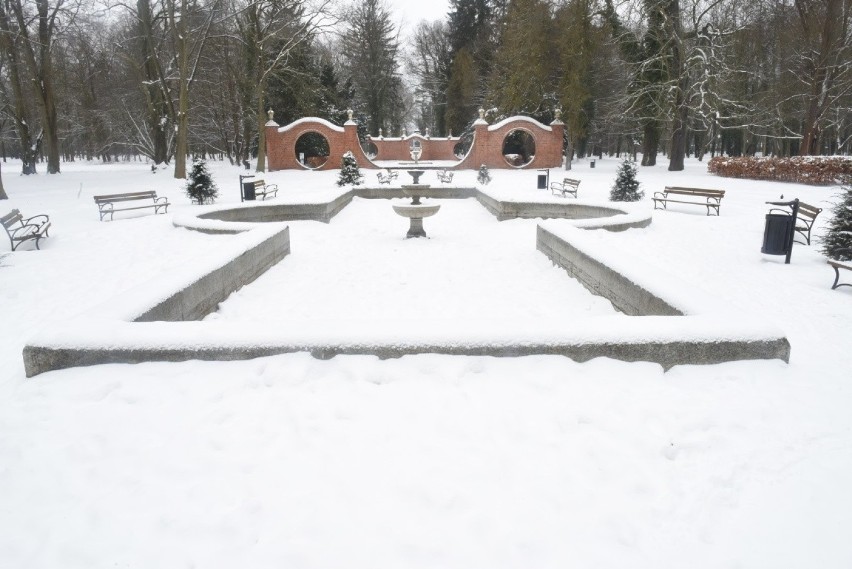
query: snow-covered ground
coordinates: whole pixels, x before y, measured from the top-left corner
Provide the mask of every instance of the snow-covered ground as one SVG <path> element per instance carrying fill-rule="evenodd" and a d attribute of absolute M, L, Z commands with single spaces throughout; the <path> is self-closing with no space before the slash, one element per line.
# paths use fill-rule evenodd
<path fill-rule="evenodd" d="M 591 232 L 610 252 L 646 262 L 649 275 L 674 275 L 717 298 L 720 307 L 757 316 L 785 331 L 792 345 L 791 362 L 767 361 L 677 367 L 664 374 L 656 364 L 596 360 L 581 364 L 559 357 L 494 358 L 421 355 L 386 361 L 354 355 L 320 362 L 303 353 L 230 363 L 193 362 L 95 366 L 24 378 L 21 350 L 29 335 L 214 252 L 229 239 L 173 228 L 169 216 L 141 215 L 100 223 L 91 195 L 152 188 L 171 199 L 175 214 L 197 212 L 167 172 L 152 174 L 144 163 L 116 165 L 63 164 L 63 175 L 19 177 L 17 163 L 2 165 L 8 199 L 0 209 L 49 214 L 54 224 L 42 250 L 0 253 L 0 567 L 418 567 L 843 568 L 852 566 L 852 326 L 852 289 L 829 290 L 834 275 L 814 246 L 795 245 L 792 264 L 759 253 L 767 200 L 798 198 L 827 209 L 838 189 L 714 178 L 694 160 L 683 173 L 668 173 L 664 165 L 639 171 L 647 197 L 667 184 L 727 189 L 718 219 L 696 206 L 655 213 L 651 227 L 619 233 Z M 246 310 L 271 305 L 259 326 L 274 326 L 297 310 L 313 311 L 334 295 L 345 300 L 333 306 L 365 319 L 403 301 L 409 275 L 392 265 L 407 262 L 406 247 L 438 264 L 437 250 L 456 244 L 440 269 L 416 272 L 418 286 L 433 292 L 426 301 L 477 319 L 471 308 L 511 303 L 536 319 L 570 318 L 572 282 L 535 250 L 535 219 L 497 223 L 470 200 L 450 202 L 424 225 L 433 239 L 404 241 L 406 221 L 394 215 L 388 202 L 357 200 L 329 224 L 292 223 L 293 254 L 255 284 L 266 298 L 244 301 Z M 336 172 L 280 172 L 264 176 L 282 187 L 278 201 L 319 200 L 335 193 Z M 535 172 L 493 171 L 489 191 L 503 198 L 562 200 L 535 189 Z M 582 160 L 568 176 L 581 178 L 580 199 L 606 200 L 619 161 L 604 158 L 593 170 Z M 220 186 L 220 204 L 239 202 L 238 169 L 219 164 L 211 168 Z M 495 227 L 497 243 L 517 258 L 491 251 L 478 228 Z M 458 184 L 473 185 L 476 171 L 456 173 Z M 286 273 L 282 288 L 262 282 Z M 818 235 L 829 215 L 823 211 L 814 230 Z"/>

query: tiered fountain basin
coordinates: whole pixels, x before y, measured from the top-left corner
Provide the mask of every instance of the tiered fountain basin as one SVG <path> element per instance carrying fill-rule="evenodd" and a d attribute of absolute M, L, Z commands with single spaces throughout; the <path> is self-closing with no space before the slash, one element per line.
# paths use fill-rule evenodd
<path fill-rule="evenodd" d="M 431 186 L 416 184 L 416 181 L 422 173 L 421 170 L 417 176 L 413 176 L 415 180 L 415 185 L 402 185 L 402 193 L 408 197 L 412 198 L 411 204 L 403 205 L 393 205 L 394 211 L 399 215 L 410 219 L 410 225 L 405 238 L 411 238 L 428 237 L 423 226 L 423 219 L 435 215 L 440 209 L 440 204 L 421 204 L 420 199 L 426 195 L 426 192 Z"/>

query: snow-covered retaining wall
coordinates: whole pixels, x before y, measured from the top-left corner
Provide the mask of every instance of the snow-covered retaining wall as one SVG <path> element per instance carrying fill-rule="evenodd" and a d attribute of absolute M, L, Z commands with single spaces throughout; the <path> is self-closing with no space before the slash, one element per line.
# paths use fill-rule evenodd
<path fill-rule="evenodd" d="M 539 227 L 539 248 L 598 294 L 603 294 L 626 313 L 638 316 L 579 319 L 546 329 L 538 324 L 523 326 L 516 322 L 460 323 L 452 329 L 411 329 L 409 325 L 319 327 L 310 322 L 271 329 L 248 323 L 193 322 L 214 309 L 217 304 L 289 253 L 289 228 L 248 222 L 311 219 L 327 222 L 357 195 L 375 198 L 385 197 L 385 188 L 347 190 L 325 204 L 251 204 L 246 207 L 217 209 L 195 219 L 201 230 L 240 232 L 232 247 L 223 250 L 221 263 L 187 268 L 186 274 L 165 276 L 76 321 L 53 326 L 26 344 L 23 354 L 27 376 L 69 367 L 107 363 L 135 363 L 155 361 L 237 360 L 302 351 L 324 359 L 340 354 L 370 354 L 384 359 L 423 353 L 509 357 L 542 354 L 563 355 L 580 362 L 599 357 L 656 362 L 666 369 L 682 364 L 703 364 L 748 359 L 789 359 L 790 343 L 775 330 L 743 318 L 720 315 L 713 304 L 701 300 L 701 294 L 670 283 L 666 277 L 644 284 L 628 260 L 613 262 L 610 252 L 597 250 L 577 227 Z M 589 203 L 521 203 L 497 199 L 474 188 L 435 188 L 437 192 L 465 197 L 468 191 L 500 219 L 515 217 L 599 217 L 572 221 L 573 226 L 618 230 L 650 224 L 650 214 Z"/>
<path fill-rule="evenodd" d="M 647 269 L 637 260 L 622 256 L 614 258 L 611 250 L 602 250 L 601 245 L 589 239 L 576 227 L 551 228 L 539 225 L 537 229 L 537 248 L 579 281 L 591 292 L 606 298 L 621 312 L 638 318 L 630 318 L 631 322 L 648 321 L 644 340 L 623 339 L 644 356 L 640 358 L 658 362 L 667 369 L 679 363 L 706 364 L 753 359 L 780 359 L 789 363 L 790 345 L 783 333 L 773 327 L 752 321 L 740 314 L 726 314 L 709 294 L 670 275 L 660 275 L 649 279 Z M 660 335 L 673 336 L 663 348 L 658 339 Z M 613 349 L 625 356 L 625 348 Z M 649 321 L 644 317 L 664 317 Z"/>

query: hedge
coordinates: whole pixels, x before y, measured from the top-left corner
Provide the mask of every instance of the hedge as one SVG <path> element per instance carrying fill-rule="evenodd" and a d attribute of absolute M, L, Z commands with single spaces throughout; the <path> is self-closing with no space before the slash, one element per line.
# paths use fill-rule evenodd
<path fill-rule="evenodd" d="M 784 158 L 726 157 L 718 156 L 711 159 L 708 164 L 708 171 L 719 176 L 728 177 L 791 182 L 815 185 L 825 185 L 838 184 L 852 176 L 852 157 L 820 157 L 804 156 Z"/>

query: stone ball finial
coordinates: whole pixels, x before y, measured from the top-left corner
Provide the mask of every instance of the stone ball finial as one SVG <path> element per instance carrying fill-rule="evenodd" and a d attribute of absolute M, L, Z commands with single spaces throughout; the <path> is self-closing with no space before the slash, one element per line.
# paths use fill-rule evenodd
<path fill-rule="evenodd" d="M 274 112 L 271 108 L 267 111 L 268 118 L 269 122 L 273 120 Z"/>
<path fill-rule="evenodd" d="M 485 110 L 482 108 L 481 107 L 478 111 L 480 120 L 484 120 L 485 116 Z"/>
<path fill-rule="evenodd" d="M 348 109 L 347 112 L 348 116 L 348 120 L 351 121 L 353 120 L 353 116 L 354 112 L 352 109 Z"/>

